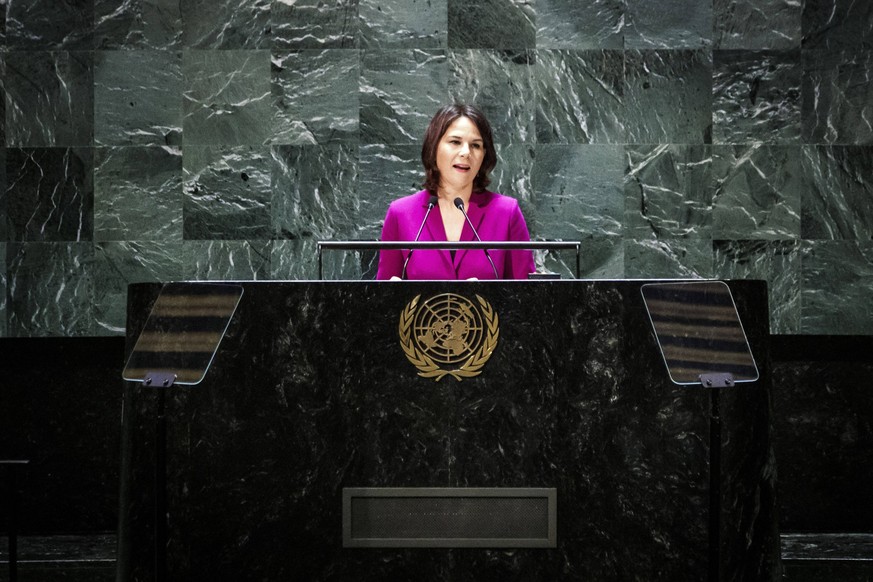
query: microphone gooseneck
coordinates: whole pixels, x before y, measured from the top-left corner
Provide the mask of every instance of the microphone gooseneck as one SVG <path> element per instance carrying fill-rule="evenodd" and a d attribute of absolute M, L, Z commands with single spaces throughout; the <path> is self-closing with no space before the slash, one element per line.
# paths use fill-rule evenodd
<path fill-rule="evenodd" d="M 483 242 L 475 228 L 472 222 L 469 218 L 464 208 L 464 203 L 462 197 L 456 197 L 453 201 L 454 206 L 460 210 L 478 241 Z M 489 253 L 487 248 L 483 248 L 485 255 L 492 267 L 496 279 L 500 279 L 495 265 Z"/>
<path fill-rule="evenodd" d="M 430 212 L 438 202 L 438 199 L 436 195 L 431 194 L 429 198 L 426 212 L 413 242 L 418 242 L 419 239 Z M 401 276 L 401 279 L 405 279 L 408 264 L 415 249 L 410 249 L 410 250 L 403 264 Z"/>

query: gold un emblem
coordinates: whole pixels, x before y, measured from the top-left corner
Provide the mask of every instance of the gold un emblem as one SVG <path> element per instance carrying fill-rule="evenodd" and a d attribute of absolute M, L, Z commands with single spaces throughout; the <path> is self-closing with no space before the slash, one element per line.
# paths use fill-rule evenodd
<path fill-rule="evenodd" d="M 401 346 L 407 358 L 419 371 L 418 375 L 438 381 L 448 374 L 458 380 L 478 375 L 496 347 L 499 334 L 498 317 L 489 303 L 477 294 L 475 302 L 454 293 L 444 293 L 430 298 L 419 304 L 420 294 L 410 301 L 401 313 L 399 321 L 399 337 Z"/>

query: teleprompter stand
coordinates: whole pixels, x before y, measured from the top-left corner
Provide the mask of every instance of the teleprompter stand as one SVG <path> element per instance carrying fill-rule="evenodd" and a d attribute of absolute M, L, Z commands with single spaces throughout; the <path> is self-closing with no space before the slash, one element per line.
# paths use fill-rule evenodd
<path fill-rule="evenodd" d="M 155 444 L 155 581 L 160 582 L 167 580 L 167 564 L 166 435 L 166 390 L 177 385 L 196 385 L 204 378 L 244 291 L 238 284 L 193 283 L 168 283 L 163 287 L 135 344 L 122 375 L 125 380 L 142 383 L 145 388 L 156 388 Z"/>
<path fill-rule="evenodd" d="M 641 290 L 654 332 L 670 378 L 675 384 L 710 388 L 710 426 L 709 449 L 710 453 L 709 546 L 708 582 L 718 582 L 720 558 L 721 436 L 720 390 L 733 387 L 738 383 L 757 381 L 759 374 L 729 287 L 722 281 L 685 281 L 643 284 Z"/>

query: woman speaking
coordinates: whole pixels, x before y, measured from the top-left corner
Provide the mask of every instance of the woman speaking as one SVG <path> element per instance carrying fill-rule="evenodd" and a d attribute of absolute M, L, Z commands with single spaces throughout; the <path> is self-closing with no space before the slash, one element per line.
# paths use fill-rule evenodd
<path fill-rule="evenodd" d="M 382 229 L 381 241 L 477 241 L 474 229 L 482 241 L 530 241 L 530 235 L 516 199 L 487 190 L 489 172 L 495 167 L 497 159 L 490 126 L 482 112 L 472 105 L 455 104 L 441 108 L 431 120 L 425 133 L 421 155 L 425 173 L 424 190 L 391 202 Z M 446 250 L 419 249 L 413 250 L 381 250 L 376 279 L 415 279 L 422 280 L 473 279 L 523 279 L 535 270 L 531 250 L 472 249 Z"/>

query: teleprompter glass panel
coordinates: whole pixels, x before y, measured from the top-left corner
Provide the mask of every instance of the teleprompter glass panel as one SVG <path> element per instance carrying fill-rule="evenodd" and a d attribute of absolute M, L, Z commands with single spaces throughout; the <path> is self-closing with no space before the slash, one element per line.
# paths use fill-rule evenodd
<path fill-rule="evenodd" d="M 723 281 L 690 281 L 686 282 L 652 283 L 642 285 L 641 291 L 663 357 L 672 381 L 677 384 L 699 384 L 701 374 L 730 374 L 735 382 L 752 382 L 758 380 L 759 374 L 729 288 Z"/>
<path fill-rule="evenodd" d="M 219 344 L 224 335 L 243 293 L 242 287 L 238 285 L 215 283 L 168 283 L 163 288 L 152 309 L 121 376 L 126 380 L 143 382 L 147 374 L 154 373 L 174 376 L 176 384 L 197 384 L 202 380 L 212 361 Z"/>

